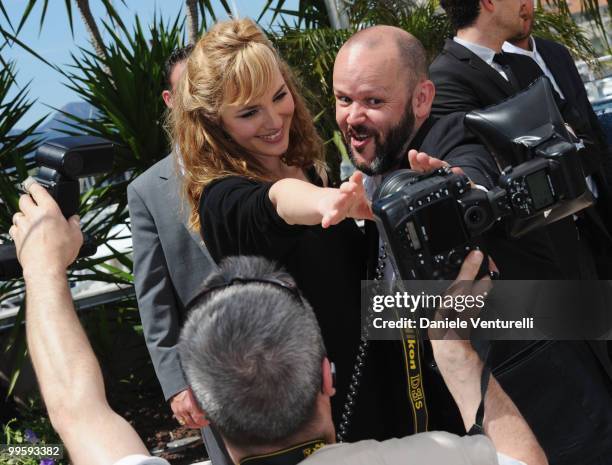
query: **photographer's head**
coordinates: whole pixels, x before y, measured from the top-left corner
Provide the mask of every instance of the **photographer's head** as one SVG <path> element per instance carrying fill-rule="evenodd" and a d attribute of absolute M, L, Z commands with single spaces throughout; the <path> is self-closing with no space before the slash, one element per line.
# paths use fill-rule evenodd
<path fill-rule="evenodd" d="M 231 174 L 264 181 L 277 181 L 288 166 L 306 168 L 314 165 L 320 169 L 324 167 L 323 145 L 313 125 L 312 117 L 300 95 L 289 67 L 281 58 L 267 37 L 251 19 L 241 19 L 217 23 L 198 42 L 188 61 L 186 70 L 179 84 L 171 114 L 170 127 L 174 144 L 179 147 L 185 192 L 192 208 L 190 223 L 196 230 L 199 226 L 198 206 L 201 193 L 205 186 L 213 180 Z"/>
<path fill-rule="evenodd" d="M 433 84 L 428 80 L 426 52 L 417 38 L 401 29 L 388 26 L 376 26 L 361 31 L 352 36 L 339 51 L 334 68 L 333 81 L 336 104 L 336 119 L 348 146 L 351 160 L 358 169 L 369 175 L 384 173 L 394 168 L 402 158 L 406 157 L 409 143 L 421 125 L 429 116 L 435 91 Z"/>
<path fill-rule="evenodd" d="M 289 275 L 272 263 L 261 258 L 247 257 L 233 257 L 225 260 L 218 271 L 206 281 L 204 291 L 190 304 L 191 312 L 182 332 L 179 348 L 181 363 L 194 393 L 207 417 L 223 436 L 234 459 L 269 452 L 318 438 L 333 442 L 334 429 L 331 417 L 330 398 L 334 392 L 330 369 L 317 320 L 308 303 L 300 297 Z"/>
<path fill-rule="evenodd" d="M 186 66 L 186 62 L 193 49 L 193 45 L 187 45 L 187 46 L 175 49 L 167 59 L 164 65 L 164 89 L 162 92 L 162 97 L 167 107 L 172 109 L 173 101 L 173 95 L 174 93 L 180 78 Z"/>

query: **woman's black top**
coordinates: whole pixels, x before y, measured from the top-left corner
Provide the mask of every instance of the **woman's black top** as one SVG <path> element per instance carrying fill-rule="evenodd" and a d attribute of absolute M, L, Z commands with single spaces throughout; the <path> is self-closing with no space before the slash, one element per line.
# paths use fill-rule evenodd
<path fill-rule="evenodd" d="M 338 423 L 346 395 L 356 356 L 360 338 L 360 280 L 365 279 L 366 263 L 366 250 L 364 236 L 353 220 L 346 220 L 333 227 L 288 225 L 277 213 L 268 196 L 272 183 L 260 182 L 237 176 L 230 176 L 215 181 L 204 188 L 199 207 L 202 236 L 209 252 L 218 264 L 226 256 L 243 255 L 262 256 L 280 263 L 292 275 L 304 297 L 309 301 L 319 321 L 329 358 L 337 365 L 336 395 L 332 401 L 334 420 Z M 371 430 L 358 435 L 359 425 L 353 424 L 351 439 L 373 435 Z M 354 420 L 368 430 L 377 420 L 359 421 L 360 413 Z M 362 412 L 366 410 L 363 406 L 357 409 Z"/>

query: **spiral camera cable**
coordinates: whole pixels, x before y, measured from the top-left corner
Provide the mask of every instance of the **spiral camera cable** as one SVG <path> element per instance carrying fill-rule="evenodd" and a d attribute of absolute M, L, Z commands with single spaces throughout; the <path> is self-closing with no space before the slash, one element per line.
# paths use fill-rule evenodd
<path fill-rule="evenodd" d="M 427 431 L 428 425 L 428 415 L 421 366 L 421 345 L 422 341 L 416 330 L 402 330 L 402 342 L 408 389 L 408 397 L 413 416 L 414 428 L 414 433 Z M 348 391 L 337 433 L 337 442 L 343 442 L 346 438 L 357 399 L 369 347 L 369 329 L 374 317 L 369 305 L 366 309 L 366 317 L 361 329 L 361 337 Z M 384 282 L 384 275 L 385 261 L 387 257 L 386 247 L 382 244 L 373 281 L 378 284 Z"/>

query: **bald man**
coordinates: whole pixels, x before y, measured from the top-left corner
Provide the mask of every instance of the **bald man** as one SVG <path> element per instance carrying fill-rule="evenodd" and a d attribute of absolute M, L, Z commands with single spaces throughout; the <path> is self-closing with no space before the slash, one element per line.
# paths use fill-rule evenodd
<path fill-rule="evenodd" d="M 474 183 L 489 189 L 495 186 L 500 175 L 496 162 L 484 147 L 464 130 L 462 112 L 435 120 L 430 113 L 435 94 L 434 84 L 428 79 L 425 51 L 419 41 L 403 30 L 387 26 L 377 26 L 356 33 L 339 51 L 333 73 L 337 123 L 345 139 L 351 160 L 357 168 L 366 174 L 366 191 L 371 196 L 387 175 L 400 168 L 427 170 L 449 164 L 462 169 Z M 587 342 L 523 341 L 493 342 L 489 359 L 502 384 L 524 414 L 548 454 L 555 457 L 555 464 L 586 463 L 578 458 L 583 454 L 599 456 L 606 439 L 612 437 L 612 389 L 603 365 Z M 407 372 L 402 344 L 382 342 L 371 344 L 364 377 L 378 369 L 380 379 L 393 380 L 389 388 L 394 394 L 400 391 L 405 395 L 393 399 L 397 416 L 404 412 L 411 429 L 438 428 L 460 433 L 457 418 L 436 368 L 431 362 L 429 343 L 424 343 L 420 369 L 413 373 Z M 508 238 L 500 224 L 485 236 L 486 249 L 496 262 L 504 279 L 564 279 L 547 236 L 542 230 L 531 232 L 519 240 Z M 390 280 L 395 277 L 374 223 L 366 220 L 366 233 L 369 239 L 369 279 L 380 277 Z M 424 388 L 426 405 L 409 401 L 407 394 L 414 383 Z M 362 398 L 358 398 L 353 410 L 364 408 Z"/>

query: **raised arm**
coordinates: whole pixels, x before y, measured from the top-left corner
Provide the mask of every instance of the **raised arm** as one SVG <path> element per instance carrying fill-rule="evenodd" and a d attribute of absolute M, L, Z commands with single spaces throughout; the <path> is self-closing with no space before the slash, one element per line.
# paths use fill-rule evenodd
<path fill-rule="evenodd" d="M 498 452 L 531 465 L 544 465 L 548 463 L 545 455 L 531 429 L 513 402 L 495 379 L 491 376 L 485 398 L 484 432 L 490 438 Z M 467 431 L 474 424 L 477 410 L 481 400 L 481 378 L 483 363 L 469 341 L 457 340 L 431 340 L 434 357 L 446 384 L 458 407 Z M 482 253 L 474 250 L 465 260 L 457 281 L 473 281 L 477 275 L 482 259 Z"/>
<path fill-rule="evenodd" d="M 367 219 L 372 219 L 371 207 L 367 200 L 363 186 L 363 176 L 362 172 L 355 172 L 347 182 L 343 183 L 339 189 L 333 188 L 321 188 L 300 180 L 289 178 L 276 182 L 269 191 L 269 196 L 279 215 L 287 224 L 313 225 L 320 224 L 325 228 L 338 223 L 346 218 Z"/>
<path fill-rule="evenodd" d="M 28 188 L 31 195 L 22 196 L 19 203 L 21 211 L 16 214 L 10 232 L 15 242 L 26 285 L 26 324 L 28 348 L 47 410 L 52 423 L 70 453 L 71 462 L 76 465 L 109 465 L 123 457 L 134 454 L 148 455 L 147 449 L 133 428 L 107 404 L 101 370 L 90 344 L 76 314 L 66 278 L 66 269 L 75 259 L 83 241 L 77 216 L 67 221 L 62 215 L 58 206 L 43 187 L 35 183 Z"/>

